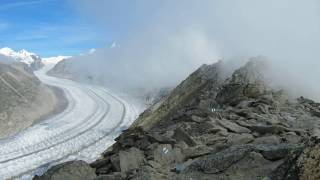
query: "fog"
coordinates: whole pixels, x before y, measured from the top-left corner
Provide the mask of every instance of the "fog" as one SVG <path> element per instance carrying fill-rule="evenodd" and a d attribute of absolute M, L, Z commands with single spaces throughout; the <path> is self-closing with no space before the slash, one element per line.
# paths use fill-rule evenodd
<path fill-rule="evenodd" d="M 156 1 L 144 0 L 70 0 L 79 13 L 100 25 L 105 32 L 105 37 L 100 37 L 116 42 L 117 46 L 102 48 L 91 54 L 74 58 L 72 65 L 73 70 L 81 74 L 89 75 L 107 84 L 122 87 L 148 88 L 153 89 L 176 85 L 190 73 L 204 63 L 212 63 L 222 59 L 243 60 L 249 57 L 261 55 L 267 57 L 269 62 L 272 66 L 271 74 L 278 85 L 289 89 L 291 93 L 319 99 L 320 85 L 320 49 L 320 3 L 315 0 L 302 1 L 298 0 L 243 0 L 239 1 L 225 0 L 161 0 Z"/>

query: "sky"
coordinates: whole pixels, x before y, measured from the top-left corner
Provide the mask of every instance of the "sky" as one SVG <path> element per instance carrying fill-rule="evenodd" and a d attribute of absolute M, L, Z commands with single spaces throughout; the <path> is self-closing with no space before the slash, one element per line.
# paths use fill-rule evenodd
<path fill-rule="evenodd" d="M 281 80 L 279 84 L 288 84 L 287 87 L 294 90 L 303 87 L 302 91 L 319 97 L 320 86 L 318 78 L 320 72 L 320 2 L 316 0 L 303 1 L 299 0 L 193 0 L 0 0 L 0 46 L 7 46 L 16 50 L 24 48 L 39 54 L 43 57 L 62 55 L 76 55 L 87 52 L 92 48 L 98 49 L 97 52 L 83 57 L 79 57 L 79 61 L 74 61 L 77 70 L 85 76 L 94 74 L 98 77 L 105 80 L 109 78 L 112 84 L 140 86 L 159 87 L 176 85 L 188 75 L 202 64 L 215 62 L 220 59 L 242 59 L 260 55 L 265 56 L 278 68 L 273 74 L 277 74 L 277 80 Z M 117 42 L 117 48 L 109 49 L 112 43 Z"/>
<path fill-rule="evenodd" d="M 0 0 L 0 47 L 9 47 L 15 50 L 26 49 L 29 51 L 36 53 L 43 57 L 47 57 L 61 55 L 77 55 L 88 51 L 93 48 L 97 48 L 107 46 L 113 42 L 109 35 L 101 35 L 107 31 L 102 32 L 98 25 L 91 19 L 81 15 L 74 7 L 74 4 L 67 0 Z"/>

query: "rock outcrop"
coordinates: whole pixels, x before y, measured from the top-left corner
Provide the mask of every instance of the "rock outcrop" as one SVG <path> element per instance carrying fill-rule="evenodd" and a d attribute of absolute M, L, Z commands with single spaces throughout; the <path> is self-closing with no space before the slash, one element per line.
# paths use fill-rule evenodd
<path fill-rule="evenodd" d="M 90 164 L 95 171 L 98 179 L 134 179 L 138 180 L 185 179 L 197 179 L 252 180 L 261 179 L 265 180 L 274 179 L 319 179 L 319 143 L 311 138 L 317 135 L 320 122 L 320 104 L 302 97 L 294 100 L 289 98 L 283 90 L 273 89 L 267 85 L 263 71 L 266 65 L 261 61 L 253 59 L 244 66 L 237 70 L 229 77 L 225 76 L 221 71 L 223 65 L 222 61 L 212 65 L 205 65 L 192 74 L 175 89 L 163 100 L 151 107 L 141 115 L 129 129 L 124 131 L 116 140 L 115 144 L 103 153 L 102 158 Z"/>

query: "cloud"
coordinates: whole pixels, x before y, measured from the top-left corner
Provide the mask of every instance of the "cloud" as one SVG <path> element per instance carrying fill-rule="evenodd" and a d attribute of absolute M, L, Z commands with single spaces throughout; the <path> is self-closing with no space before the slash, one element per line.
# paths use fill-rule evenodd
<path fill-rule="evenodd" d="M 320 43 L 320 3 L 316 0 L 303 1 L 297 0 L 270 0 L 266 1 L 246 0 L 239 1 L 225 0 L 203 0 L 199 1 L 193 0 L 166 0 L 158 1 L 140 0 L 132 1 L 128 0 L 118 1 L 81 0 L 74 1 L 74 5 L 81 12 L 101 24 L 101 28 L 105 30 L 105 35 L 112 34 L 115 40 L 121 44 L 121 48 L 107 49 L 98 51 L 86 59 L 82 56 L 81 61 L 84 65 L 84 71 L 88 73 L 94 72 L 97 76 L 113 79 L 112 83 L 117 84 L 156 87 L 175 84 L 179 82 L 201 64 L 213 62 L 220 58 L 244 59 L 253 56 L 262 55 L 267 56 L 270 62 L 275 68 L 275 81 L 298 94 L 319 98 L 320 84 L 316 77 L 320 74 L 320 53 L 319 49 Z"/>

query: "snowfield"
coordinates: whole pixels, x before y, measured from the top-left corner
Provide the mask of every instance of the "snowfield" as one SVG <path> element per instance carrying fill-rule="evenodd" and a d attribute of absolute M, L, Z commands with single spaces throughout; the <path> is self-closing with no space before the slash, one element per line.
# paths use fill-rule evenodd
<path fill-rule="evenodd" d="M 39 79 L 45 83 L 63 89 L 69 102 L 68 106 L 62 113 L 33 126 L 11 138 L 0 141 L 0 179 L 16 178 L 17 179 L 31 179 L 35 174 L 39 174 L 46 170 L 51 166 L 68 160 L 81 159 L 90 162 L 98 158 L 103 151 L 114 142 L 114 138 L 124 129 L 128 127 L 138 115 L 138 110 L 131 104 L 121 98 L 109 90 L 102 87 L 82 84 L 69 80 L 47 76 L 46 72 L 53 67 L 54 63 L 47 63 L 45 67 L 39 71 L 35 72 Z"/>

